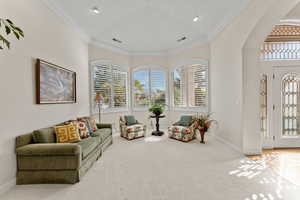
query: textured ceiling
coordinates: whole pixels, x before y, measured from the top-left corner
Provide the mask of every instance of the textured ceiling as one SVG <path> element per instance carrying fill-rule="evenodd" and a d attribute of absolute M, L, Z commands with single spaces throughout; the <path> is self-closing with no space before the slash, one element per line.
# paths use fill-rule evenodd
<path fill-rule="evenodd" d="M 121 49 L 130 52 L 159 52 L 172 50 L 185 47 L 190 45 L 208 42 L 212 38 L 226 25 L 231 22 L 234 17 L 238 15 L 250 0 L 184 0 L 94 0 L 45 0 L 67 16 L 94 41 Z M 89 10 L 96 5 L 101 11 L 97 16 Z M 193 22 L 194 16 L 202 16 L 198 22 Z M 112 41 L 113 37 L 122 40 L 121 44 Z M 187 39 L 181 42 L 176 41 L 185 36 Z"/>

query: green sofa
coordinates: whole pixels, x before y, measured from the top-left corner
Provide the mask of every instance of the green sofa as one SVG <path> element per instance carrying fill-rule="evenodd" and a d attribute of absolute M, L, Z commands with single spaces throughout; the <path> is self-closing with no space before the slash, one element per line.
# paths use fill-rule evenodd
<path fill-rule="evenodd" d="M 65 144 L 57 143 L 34 143 L 35 133 L 31 133 L 19 136 L 16 139 L 17 174 L 17 185 L 26 184 L 73 184 L 79 182 L 82 177 L 101 156 L 105 149 L 112 144 L 112 128 L 111 124 L 97 124 L 99 129 L 92 135 L 94 136 L 82 140 L 76 143 L 63 143 Z M 46 129 L 39 129 L 45 132 L 46 137 L 50 138 L 54 137 L 50 128 Z"/>

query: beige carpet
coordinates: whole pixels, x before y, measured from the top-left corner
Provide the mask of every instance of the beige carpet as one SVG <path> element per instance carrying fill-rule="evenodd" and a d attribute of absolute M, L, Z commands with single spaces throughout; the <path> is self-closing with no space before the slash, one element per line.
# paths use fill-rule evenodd
<path fill-rule="evenodd" d="M 100 160 L 87 174 L 80 183 L 73 185 L 40 185 L 18 186 L 4 195 L 0 199 L 19 200 L 86 200 L 90 199 L 105 200 L 225 200 L 275 200 L 279 199 L 290 200 L 299 200 L 300 188 L 279 176 L 263 163 L 253 161 L 235 152 L 212 137 L 208 137 L 208 142 L 204 145 L 195 140 L 189 143 L 184 143 L 164 137 L 150 137 L 131 141 L 127 141 L 118 137 L 115 138 L 113 146 L 108 149 Z"/>

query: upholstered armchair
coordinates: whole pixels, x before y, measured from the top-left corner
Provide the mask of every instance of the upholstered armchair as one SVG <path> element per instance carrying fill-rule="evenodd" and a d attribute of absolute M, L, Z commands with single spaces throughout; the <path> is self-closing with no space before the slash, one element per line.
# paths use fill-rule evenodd
<path fill-rule="evenodd" d="M 196 123 L 194 121 L 193 116 L 189 115 L 183 115 L 179 121 L 175 123 L 170 127 L 168 128 L 168 132 L 169 138 L 175 139 L 184 142 L 188 142 L 193 140 L 196 138 L 196 134 L 195 130 L 197 127 Z"/>
<path fill-rule="evenodd" d="M 146 135 L 146 125 L 140 123 L 136 120 L 134 116 L 125 115 L 124 118 L 122 115 L 120 118 L 120 122 L 119 120 L 120 126 L 120 136 L 128 140 L 131 140 L 143 137 Z"/>

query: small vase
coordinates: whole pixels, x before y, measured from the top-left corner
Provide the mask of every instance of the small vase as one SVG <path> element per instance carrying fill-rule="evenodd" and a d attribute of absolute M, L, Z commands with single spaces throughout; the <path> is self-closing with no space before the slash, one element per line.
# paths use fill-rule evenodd
<path fill-rule="evenodd" d="M 201 128 L 200 130 L 199 128 L 201 139 L 200 143 L 205 144 L 204 139 L 205 134 L 206 132 L 204 128 Z"/>

